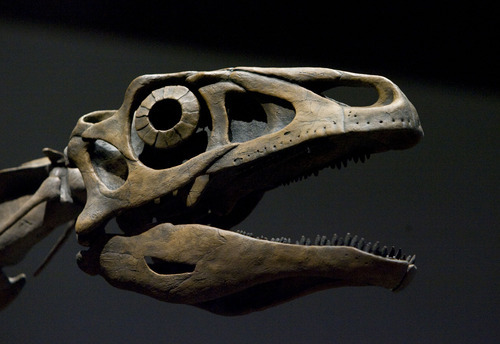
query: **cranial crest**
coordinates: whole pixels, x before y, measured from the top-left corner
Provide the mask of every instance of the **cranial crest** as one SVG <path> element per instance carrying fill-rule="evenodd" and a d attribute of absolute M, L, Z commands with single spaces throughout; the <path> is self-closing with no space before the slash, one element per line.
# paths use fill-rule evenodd
<path fill-rule="evenodd" d="M 342 238 L 318 237 L 314 245 L 304 238 L 293 244 L 290 239 L 265 240 L 229 230 L 247 217 L 266 191 L 329 166 L 341 168 L 349 160 L 363 160 L 371 154 L 394 149 L 406 149 L 417 143 L 423 134 L 415 109 L 396 85 L 381 76 L 363 75 L 321 68 L 232 68 L 209 72 L 189 72 L 140 76 L 132 82 L 126 92 L 123 104 L 118 110 L 93 112 L 81 117 L 72 133 L 67 149 L 68 168 L 79 170 L 87 192 L 75 225 L 79 243 L 90 247 L 78 255 L 78 266 L 91 275 L 101 275 L 114 286 L 142 293 L 164 301 L 189 304 L 222 314 L 242 314 L 265 308 L 320 289 L 343 286 L 375 285 L 398 290 L 406 285 L 415 271 L 414 258 L 349 235 Z M 351 106 L 322 95 L 326 91 L 337 86 L 372 87 L 378 92 L 378 100 L 370 106 Z M 124 234 L 106 234 L 105 227 L 113 217 Z"/>

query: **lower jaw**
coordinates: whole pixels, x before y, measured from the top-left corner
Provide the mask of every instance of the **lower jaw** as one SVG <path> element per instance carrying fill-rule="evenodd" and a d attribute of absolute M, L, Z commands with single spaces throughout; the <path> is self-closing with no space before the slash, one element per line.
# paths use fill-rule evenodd
<path fill-rule="evenodd" d="M 110 235 L 102 243 L 91 248 L 92 254 L 84 252 L 79 265 L 88 273 L 101 275 L 116 287 L 137 292 L 168 302 L 190 304 L 218 314 L 237 315 L 264 309 L 319 290 L 345 286 L 379 286 L 397 291 L 407 285 L 416 270 L 413 256 L 406 256 L 388 250 L 388 256 L 380 256 L 385 250 L 366 244 L 361 245 L 362 240 L 356 241 L 355 237 L 339 238 L 334 241 L 321 238 L 313 242 L 319 245 L 308 245 L 308 239 L 300 240 L 298 245 L 254 238 L 234 232 L 196 224 L 184 225 L 161 224 L 151 228 L 146 232 L 130 237 Z M 190 266 L 190 270 L 182 271 L 171 269 L 172 265 Z M 154 257 L 155 264 L 146 264 L 146 257 Z M 86 260 L 86 265 L 80 263 Z"/>

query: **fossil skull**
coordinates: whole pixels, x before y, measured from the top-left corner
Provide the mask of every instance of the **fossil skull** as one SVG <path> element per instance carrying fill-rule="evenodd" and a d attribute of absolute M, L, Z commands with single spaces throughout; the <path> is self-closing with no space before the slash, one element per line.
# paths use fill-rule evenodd
<path fill-rule="evenodd" d="M 220 314 L 241 314 L 265 308 L 316 290 L 347 285 L 376 285 L 398 290 L 406 285 L 416 269 L 411 257 L 369 245 L 352 238 L 328 241 L 319 238 L 322 245 L 314 246 L 268 241 L 229 231 L 249 214 L 266 191 L 329 166 L 339 166 L 349 159 L 364 159 L 368 155 L 393 149 L 406 149 L 417 143 L 423 134 L 415 109 L 395 84 L 380 76 L 363 75 L 321 68 L 233 68 L 208 72 L 188 72 L 142 76 L 133 81 L 126 92 L 124 102 L 118 110 L 94 112 L 81 117 L 72 133 L 67 152 L 69 159 L 81 172 L 87 192 L 86 205 L 77 220 L 76 229 L 79 242 L 91 248 L 79 255 L 79 266 L 90 274 L 100 274 L 114 286 L 139 292 L 165 301 L 192 304 Z M 362 107 L 350 106 L 324 96 L 322 92 L 338 86 L 373 87 L 378 93 L 378 99 L 373 105 Z M 125 235 L 105 235 L 105 226 L 113 217 Z"/>

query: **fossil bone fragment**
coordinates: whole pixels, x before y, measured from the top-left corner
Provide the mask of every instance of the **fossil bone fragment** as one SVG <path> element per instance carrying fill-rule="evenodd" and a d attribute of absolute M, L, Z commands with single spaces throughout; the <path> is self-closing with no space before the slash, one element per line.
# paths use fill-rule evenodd
<path fill-rule="evenodd" d="M 118 110 L 94 112 L 81 117 L 71 135 L 62 167 L 48 168 L 39 178 L 40 190 L 30 189 L 31 198 L 7 207 L 7 201 L 18 197 L 4 198 L 0 214 L 9 220 L 0 227 L 0 237 L 16 232 L 26 216 L 47 217 L 47 210 L 36 210 L 43 204 L 71 205 L 76 210 L 68 220 L 58 209 L 49 213 L 58 225 L 77 217 L 75 227 L 79 243 L 90 248 L 78 255 L 79 268 L 92 275 L 101 275 L 113 286 L 145 294 L 164 301 L 194 305 L 219 314 L 234 315 L 264 309 L 314 291 L 333 287 L 374 285 L 398 291 L 409 283 L 416 270 L 413 256 L 350 236 L 329 239 L 320 236 L 312 243 L 304 237 L 295 243 L 285 238 L 268 240 L 230 231 L 250 213 L 266 191 L 316 172 L 323 168 L 345 166 L 348 160 L 363 161 L 372 154 L 394 149 L 406 149 L 416 144 L 423 134 L 416 110 L 395 84 L 380 76 L 364 75 L 321 68 L 247 68 L 242 67 L 206 72 L 184 72 L 172 74 L 145 75 L 134 80 L 126 91 L 124 102 Z M 351 106 L 322 95 L 325 91 L 339 86 L 370 87 L 377 91 L 378 99 L 370 106 Z M 106 234 L 106 224 L 114 217 L 124 234 Z M 0 253 L 9 251 L 9 244 L 3 244 Z M 47 192 L 45 186 L 49 180 L 55 183 Z M 4 171 L 0 177 L 5 179 L 8 173 Z M 12 170 L 20 175 L 22 169 Z"/>

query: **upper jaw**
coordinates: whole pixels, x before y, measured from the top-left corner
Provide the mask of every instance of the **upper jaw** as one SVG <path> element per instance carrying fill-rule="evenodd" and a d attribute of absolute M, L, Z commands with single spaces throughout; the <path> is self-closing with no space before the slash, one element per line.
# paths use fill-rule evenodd
<path fill-rule="evenodd" d="M 230 175 L 241 167 L 245 174 L 250 165 L 277 170 L 284 164 L 300 165 L 304 170 L 290 171 L 289 175 L 280 175 L 275 173 L 276 179 L 259 188 L 264 191 L 287 181 L 355 156 L 395 149 L 407 148 L 417 143 L 423 134 L 415 109 L 397 86 L 383 77 L 351 73 L 321 68 L 259 68 L 240 67 L 208 72 L 185 72 L 181 73 L 143 76 L 133 81 L 128 89 L 123 103 L 119 110 L 95 112 L 82 117 L 73 132 L 68 148 L 70 158 L 82 172 L 87 188 L 87 205 L 78 219 L 76 229 L 79 234 L 89 233 L 123 210 L 138 207 L 190 184 L 203 174 L 213 177 Z M 199 98 L 207 102 L 212 122 L 212 128 L 205 152 L 196 156 L 177 166 L 161 170 L 148 168 L 140 160 L 132 142 L 133 120 L 134 110 L 149 93 L 156 88 L 180 84 L 199 92 Z M 279 109 L 286 112 L 287 121 L 268 121 L 266 132 L 259 136 L 243 142 L 232 142 L 229 133 L 231 125 L 225 102 L 228 92 L 262 97 L 290 104 Z M 121 158 L 125 177 L 121 185 L 108 185 L 96 172 L 89 155 L 90 144 L 97 141 L 104 142 L 115 148 Z M 323 96 L 322 92 L 336 86 L 371 87 L 377 90 L 379 98 L 372 106 L 358 107 L 349 106 Z M 289 159 L 289 154 L 295 154 L 295 163 Z M 162 180 L 171 179 L 167 186 Z M 276 107 L 271 107 L 271 112 L 276 111 Z"/>

